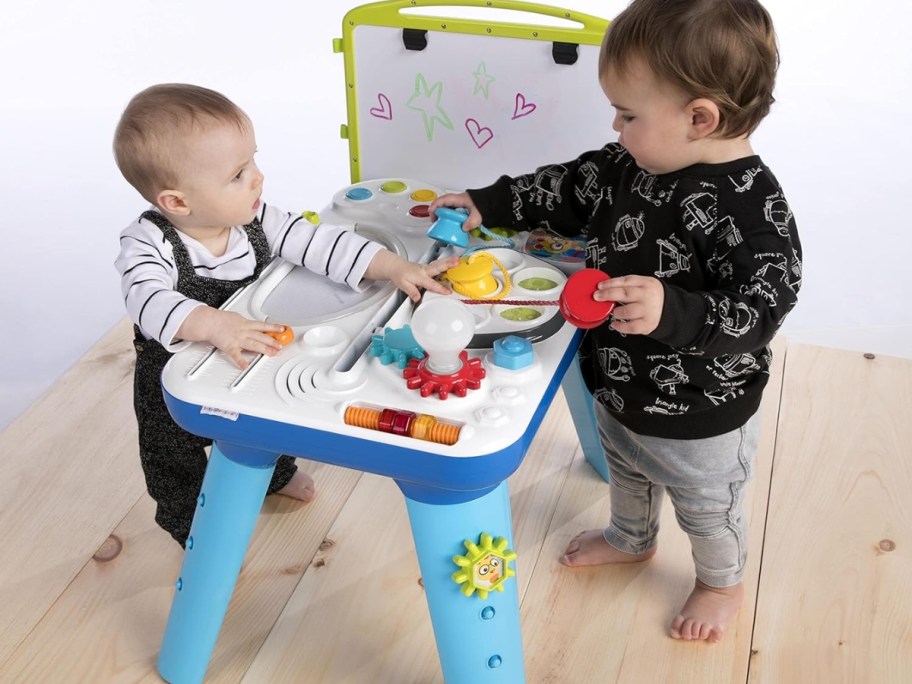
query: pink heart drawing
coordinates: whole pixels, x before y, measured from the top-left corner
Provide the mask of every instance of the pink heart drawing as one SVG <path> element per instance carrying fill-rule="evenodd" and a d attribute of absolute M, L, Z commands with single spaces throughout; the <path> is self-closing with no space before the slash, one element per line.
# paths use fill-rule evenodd
<path fill-rule="evenodd" d="M 535 103 L 527 103 L 525 96 L 521 93 L 517 93 L 515 99 L 514 114 L 513 112 L 512 120 L 514 120 L 528 115 L 535 111 L 536 107 Z"/>
<path fill-rule="evenodd" d="M 378 93 L 377 99 L 380 105 L 379 107 L 373 107 L 369 110 L 371 115 L 379 119 L 392 120 L 392 107 L 389 99 L 384 93 Z"/>
<path fill-rule="evenodd" d="M 482 127 L 474 118 L 470 118 L 465 121 L 465 127 L 476 146 L 480 149 L 490 141 L 494 136 L 493 131 L 487 127 Z"/>

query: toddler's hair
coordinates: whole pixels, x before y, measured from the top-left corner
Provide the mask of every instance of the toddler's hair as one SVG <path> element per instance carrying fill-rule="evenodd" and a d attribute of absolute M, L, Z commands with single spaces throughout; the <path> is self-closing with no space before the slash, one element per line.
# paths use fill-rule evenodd
<path fill-rule="evenodd" d="M 752 133 L 769 111 L 774 99 L 772 95 L 779 58 L 776 37 L 771 18 L 765 8 L 755 0 L 633 0 L 629 6 L 611 22 L 603 41 L 599 61 L 599 75 L 603 77 L 609 67 L 623 74 L 633 59 L 641 59 L 657 78 L 678 88 L 693 98 L 706 98 L 714 102 L 720 109 L 720 124 L 714 135 L 723 138 L 735 138 Z"/>
<path fill-rule="evenodd" d="M 147 200 L 154 204 L 160 190 L 178 188 L 184 160 L 181 143 L 214 123 L 226 123 L 235 125 L 241 130 L 248 130 L 251 124 L 246 114 L 236 105 L 218 92 L 195 85 L 173 83 L 154 85 L 136 94 L 127 105 L 116 128 L 113 145 L 115 160 L 123 176 Z"/>

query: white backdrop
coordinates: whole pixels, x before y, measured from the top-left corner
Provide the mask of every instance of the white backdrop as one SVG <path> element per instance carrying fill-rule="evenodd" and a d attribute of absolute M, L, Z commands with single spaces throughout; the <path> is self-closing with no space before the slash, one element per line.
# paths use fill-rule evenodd
<path fill-rule="evenodd" d="M 0 26 L 0 239 L 0 430 L 7 425 L 125 315 L 113 264 L 120 230 L 145 204 L 117 173 L 110 149 L 112 132 L 123 106 L 135 92 L 155 82 L 194 82 L 225 92 L 249 113 L 257 127 L 258 163 L 266 175 L 266 200 L 288 209 L 321 208 L 348 180 L 347 145 L 337 134 L 345 119 L 342 56 L 332 53 L 331 40 L 341 36 L 341 17 L 358 2 L 324 3 L 222 0 L 118 2 L 53 0 L 43 3 L 7 3 Z M 785 329 L 792 340 L 912 357 L 912 264 L 912 233 L 908 216 L 912 151 L 912 54 L 907 33 L 912 13 L 907 2 L 887 0 L 872 4 L 854 0 L 766 0 L 779 32 L 782 60 L 774 109 L 754 137 L 755 148 L 782 181 L 797 219 L 806 256 L 802 296 Z M 609 18 L 624 8 L 627 0 L 571 0 L 549 3 Z"/>

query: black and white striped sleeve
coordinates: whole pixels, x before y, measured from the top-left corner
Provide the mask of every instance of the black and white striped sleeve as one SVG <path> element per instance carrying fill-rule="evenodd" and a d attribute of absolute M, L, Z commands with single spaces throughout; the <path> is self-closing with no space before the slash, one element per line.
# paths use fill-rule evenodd
<path fill-rule="evenodd" d="M 189 313 L 202 303 L 184 296 L 176 290 L 178 273 L 174 262 L 172 247 L 156 226 L 145 220 L 136 220 L 120 234 L 120 252 L 114 264 L 121 277 L 121 287 L 126 309 L 130 317 L 146 337 L 159 341 L 168 351 L 176 352 L 190 344 L 176 339 L 176 333 Z"/>
<path fill-rule="evenodd" d="M 268 205 L 263 208 L 262 223 L 272 253 L 314 272 L 328 277 L 335 282 L 348 284 L 354 290 L 361 291 L 361 282 L 370 262 L 376 253 L 383 249 L 382 245 L 359 235 L 351 228 L 322 223 L 315 224 L 300 215 L 291 214 Z"/>

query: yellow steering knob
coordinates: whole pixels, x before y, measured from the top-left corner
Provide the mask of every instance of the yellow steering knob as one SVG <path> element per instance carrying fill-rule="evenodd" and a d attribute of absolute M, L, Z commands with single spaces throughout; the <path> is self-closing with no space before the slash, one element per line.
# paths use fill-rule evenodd
<path fill-rule="evenodd" d="M 495 298 L 493 296 L 500 286 L 497 280 L 493 275 L 494 265 L 499 266 L 503 271 L 506 279 L 507 277 L 506 270 L 496 258 L 484 253 L 477 253 L 460 259 L 460 263 L 456 266 L 447 270 L 446 279 L 450 281 L 455 291 L 470 298 Z"/>

